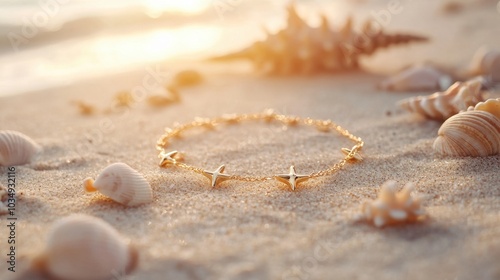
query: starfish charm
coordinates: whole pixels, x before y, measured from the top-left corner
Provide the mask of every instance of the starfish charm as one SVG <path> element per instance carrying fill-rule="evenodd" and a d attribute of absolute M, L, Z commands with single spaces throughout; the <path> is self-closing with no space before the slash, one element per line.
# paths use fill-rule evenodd
<path fill-rule="evenodd" d="M 362 161 L 363 159 L 359 153 L 357 151 L 352 157 L 351 159 L 357 160 L 358 161 Z M 352 150 L 347 148 L 343 148 L 341 149 L 342 151 L 346 156 L 350 154 Z"/>
<path fill-rule="evenodd" d="M 169 165 L 173 165 L 177 164 L 177 160 L 173 157 L 177 154 L 178 154 L 178 151 L 175 151 L 177 150 L 166 153 L 167 152 L 162 152 L 158 155 L 160 156 L 161 160 L 159 164 L 160 167 L 165 167 Z"/>
<path fill-rule="evenodd" d="M 230 175 L 225 174 L 221 173 L 224 171 L 225 167 L 225 165 L 222 165 L 219 167 L 214 171 L 209 171 L 205 170 L 203 171 L 203 175 L 207 177 L 207 178 L 211 180 L 211 184 L 212 188 L 216 186 L 223 181 L 228 180 L 230 177 Z"/>
<path fill-rule="evenodd" d="M 292 190 L 295 190 L 297 184 L 310 178 L 310 176 L 308 175 L 300 175 L 296 174 L 295 167 L 292 165 L 290 168 L 290 170 L 289 174 L 280 174 L 275 176 L 275 180 L 276 179 L 290 186 Z"/>

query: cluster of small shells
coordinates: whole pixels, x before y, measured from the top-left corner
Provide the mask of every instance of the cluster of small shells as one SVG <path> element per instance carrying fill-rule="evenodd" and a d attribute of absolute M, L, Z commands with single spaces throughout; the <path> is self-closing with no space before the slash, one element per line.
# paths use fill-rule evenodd
<path fill-rule="evenodd" d="M 481 81 L 476 79 L 466 82 L 456 82 L 445 91 L 443 92 L 439 92 L 426 96 L 413 97 L 400 101 L 397 105 L 410 112 L 414 112 L 422 115 L 430 119 L 439 120 L 445 120 L 461 111 L 466 110 L 469 106 L 473 106 L 479 102 L 484 101 L 484 95 L 481 89 Z"/>
<path fill-rule="evenodd" d="M 499 154 L 500 150 L 500 98 L 479 102 L 475 107 L 471 107 L 466 111 L 458 114 L 450 118 L 443 123 L 438 132 L 438 136 L 433 145 L 434 150 L 440 154 L 450 156 L 487 156 Z"/>
<path fill-rule="evenodd" d="M 361 209 L 361 214 L 356 218 L 372 223 L 377 227 L 382 227 L 388 225 L 406 223 L 419 221 L 426 218 L 426 214 L 421 205 L 421 198 L 412 196 L 411 194 L 414 189 L 414 184 L 410 183 L 406 184 L 401 191 L 397 192 L 397 185 L 395 181 L 386 181 L 381 187 L 377 199 L 373 201 L 363 203 Z"/>
<path fill-rule="evenodd" d="M 40 146 L 34 142 L 31 138 L 17 131 L 4 130 L 0 132 L 0 166 L 8 166 L 23 165 L 31 162 L 32 158 L 40 151 Z"/>
<path fill-rule="evenodd" d="M 476 51 L 469 66 L 465 70 L 449 69 L 426 64 L 422 65 L 417 64 L 402 71 L 386 79 L 379 84 L 377 88 L 388 91 L 430 91 L 443 90 L 450 86 L 453 81 L 462 80 L 468 80 L 478 78 L 482 78 L 484 87 L 493 87 L 500 82 L 500 51 L 482 47 Z"/>
<path fill-rule="evenodd" d="M 299 16 L 294 6 L 290 5 L 288 9 L 288 15 L 287 26 L 274 34 L 267 32 L 265 40 L 256 42 L 247 48 L 238 52 L 212 58 L 213 61 L 227 61 L 243 59 L 252 61 L 256 69 L 267 74 L 287 75 L 292 74 L 308 74 L 320 72 L 334 72 L 351 70 L 358 68 L 360 55 L 371 55 L 377 50 L 391 46 L 413 42 L 426 41 L 425 37 L 406 34 L 387 34 L 373 25 L 373 20 L 367 20 L 360 32 L 353 31 L 353 23 L 350 17 L 346 22 L 344 26 L 338 30 L 331 30 L 329 20 L 323 15 L 321 26 L 311 27 Z"/>
<path fill-rule="evenodd" d="M 100 191 L 99 192 L 115 201 L 127 206 L 137 206 L 143 204 L 152 202 L 152 190 L 148 182 L 141 174 L 124 163 L 114 163 L 105 168 L 98 176 L 95 181 L 91 178 L 84 179 L 84 189 L 88 192 Z"/>
<path fill-rule="evenodd" d="M 123 276 L 133 271 L 138 263 L 138 251 L 114 228 L 106 222 L 98 218 L 81 214 L 74 214 L 56 221 L 49 231 L 43 251 L 33 260 L 33 267 L 35 271 L 39 271 L 53 279 L 78 280 L 94 280 L 115 279 L 114 277 Z"/>

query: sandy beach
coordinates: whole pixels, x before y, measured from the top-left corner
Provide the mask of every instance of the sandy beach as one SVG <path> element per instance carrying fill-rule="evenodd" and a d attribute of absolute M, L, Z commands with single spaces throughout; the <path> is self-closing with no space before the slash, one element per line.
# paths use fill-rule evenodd
<path fill-rule="evenodd" d="M 426 27 L 441 23 L 443 15 L 434 12 L 425 23 L 415 23 L 413 30 L 439 38 L 425 44 L 387 50 L 364 62 L 365 69 L 378 73 L 363 72 L 299 77 L 266 77 L 253 73 L 247 64 L 214 65 L 201 62 L 161 62 L 130 72 L 98 78 L 44 91 L 0 98 L 0 130 L 17 130 L 33 138 L 44 149 L 30 164 L 16 167 L 17 190 L 24 193 L 17 203 L 16 252 L 17 256 L 16 273 L 8 272 L 6 262 L 7 238 L 6 219 L 2 216 L 0 279 L 44 279 L 27 271 L 31 257 L 43 248 L 46 233 L 53 222 L 72 213 L 82 213 L 102 218 L 135 244 L 140 251 L 140 264 L 134 273 L 117 279 L 459 279 L 500 279 L 500 156 L 453 158 L 438 156 L 431 147 L 441 123 L 402 111 L 395 105 L 398 100 L 428 92 L 392 93 L 377 90 L 376 86 L 387 73 L 416 61 L 430 60 L 449 65 L 465 65 L 478 47 L 485 44 L 499 46 L 500 13 L 481 5 L 449 17 L 447 26 L 433 29 Z M 350 163 L 334 175 L 307 181 L 293 192 L 285 185 L 273 180 L 262 183 L 225 182 L 212 190 L 206 177 L 177 168 L 159 169 L 155 143 L 167 127 L 192 121 L 195 117 L 215 117 L 230 113 L 258 113 L 268 108 L 282 114 L 331 120 L 363 139 L 362 162 Z M 193 133 L 172 143 L 171 148 L 185 153 L 187 163 L 212 170 L 225 163 L 227 173 L 258 175 L 285 173 L 293 163 L 303 174 L 318 171 L 343 159 L 340 148 L 352 146 L 352 142 L 334 133 L 329 134 L 305 127 L 285 128 L 278 124 L 249 123 Z M 380 186 L 389 179 L 396 180 L 401 187 L 408 182 L 416 183 L 416 192 L 426 197 L 424 206 L 430 218 L 425 222 L 378 229 L 371 224 L 354 222 L 363 201 L 375 199 Z M 83 179 L 97 176 L 102 169 L 114 162 L 124 162 L 143 174 L 153 189 L 153 203 L 137 207 L 125 207 L 97 193 L 85 193 L 82 186 Z M 151 108 L 145 99 L 136 100 L 130 108 L 113 108 L 113 96 L 120 91 L 133 89 L 155 73 L 165 84 L 176 71 L 194 68 L 205 76 L 202 84 L 181 90 L 181 102 L 163 108 Z M 81 115 L 74 103 L 77 99 L 96 106 L 97 112 L 89 116 Z M 6 167 L 1 167 L 0 185 L 7 185 Z M 396 20 L 390 29 L 410 29 Z M 500 97 L 500 92 L 491 92 L 491 97 Z"/>

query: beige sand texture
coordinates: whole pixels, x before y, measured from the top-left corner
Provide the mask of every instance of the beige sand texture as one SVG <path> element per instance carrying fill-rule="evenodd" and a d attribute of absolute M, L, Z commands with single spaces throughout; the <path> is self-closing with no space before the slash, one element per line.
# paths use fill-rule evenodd
<path fill-rule="evenodd" d="M 36 276 L 23 276 L 22 272 L 29 264 L 29 257 L 43 248 L 44 237 L 53 221 L 72 213 L 84 213 L 104 219 L 133 241 L 140 250 L 140 265 L 134 274 L 119 279 L 500 279 L 500 155 L 481 158 L 443 158 L 434 154 L 432 147 L 440 123 L 402 112 L 395 105 L 396 101 L 414 94 L 376 92 L 375 85 L 382 77 L 370 74 L 353 74 L 292 78 L 263 78 L 230 67 L 196 65 L 206 76 L 205 84 L 182 91 L 182 102 L 167 108 L 152 109 L 142 100 L 128 110 L 82 117 L 70 101 L 79 99 L 95 104 L 101 110 L 112 106 L 112 97 L 117 91 L 141 85 L 145 70 L 95 80 L 58 89 L 0 99 L 0 129 L 13 129 L 29 135 L 45 148 L 32 164 L 16 167 L 17 189 L 25 192 L 17 207 L 17 273 L 8 272 L 6 262 L 0 261 L 0 279 L 42 279 Z M 224 182 L 219 188 L 210 189 L 208 178 L 175 168 L 159 169 L 155 143 L 166 127 L 190 121 L 196 117 L 213 117 L 228 113 L 248 113 L 259 112 L 273 107 L 277 112 L 312 118 L 331 119 L 365 141 L 362 163 L 349 164 L 335 175 L 307 181 L 294 192 L 275 180 L 263 183 Z M 269 175 L 287 172 L 290 165 L 294 163 L 299 173 L 310 173 L 335 163 L 343 157 L 340 148 L 352 146 L 351 142 L 336 134 L 325 134 L 309 128 L 284 128 L 280 126 L 259 123 L 240 125 L 208 131 L 199 131 L 173 143 L 170 147 L 186 153 L 186 162 L 209 169 L 225 164 L 228 173 Z M 378 187 L 391 178 L 402 186 L 411 181 L 417 184 L 417 192 L 427 197 L 426 208 L 431 218 L 427 222 L 380 229 L 353 220 L 363 201 L 376 198 Z M 125 162 L 143 174 L 154 190 L 154 203 L 128 209 L 95 193 L 85 194 L 82 188 L 83 178 L 93 176 L 112 162 Z M 485 37 L 486 29 L 499 33 L 492 20 L 474 23 L 482 32 L 478 35 L 462 26 L 456 26 L 455 46 L 467 45 L 463 52 L 459 64 L 468 61 L 472 51 L 467 34 L 500 43 L 498 38 Z M 445 56 L 450 50 L 431 43 L 435 50 L 432 56 L 420 55 L 430 59 Z M 3 260 L 6 252 L 6 227 L 2 224 L 0 246 Z M 187 65 L 162 64 L 173 72 Z M 6 168 L 2 168 L 1 184 L 6 185 Z M 369 67 L 376 68 L 382 64 L 375 61 Z M 413 49 L 417 55 L 420 46 Z"/>

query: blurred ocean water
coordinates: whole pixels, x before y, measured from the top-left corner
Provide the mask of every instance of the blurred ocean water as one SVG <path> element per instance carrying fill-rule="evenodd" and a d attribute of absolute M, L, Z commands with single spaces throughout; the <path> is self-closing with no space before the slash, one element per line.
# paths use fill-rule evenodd
<path fill-rule="evenodd" d="M 285 20 L 285 6 L 289 4 L 290 0 L 168 0 L 162 1 L 152 0 L 0 0 L 0 96 L 3 96 L 58 86 L 101 75 L 134 69 L 139 66 L 167 60 L 193 60 L 239 48 L 264 36 L 263 26 L 272 31 L 283 27 Z M 359 5 L 358 1 L 346 0 L 295 0 L 302 15 L 312 23 L 319 23 L 318 12 L 326 13 L 332 20 L 333 24 L 342 22 L 352 11 L 352 6 Z"/>

